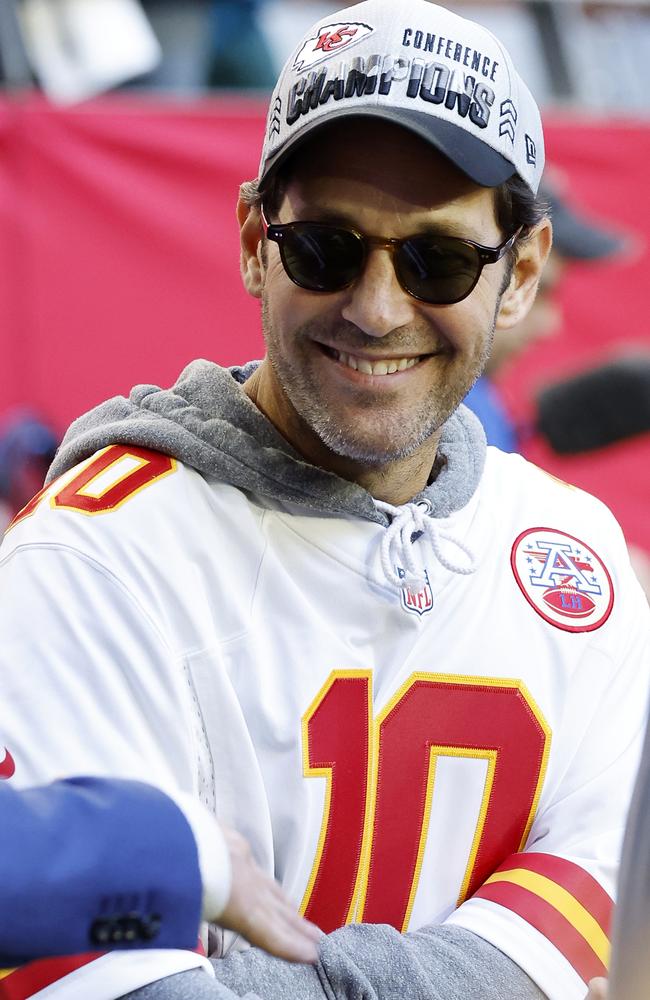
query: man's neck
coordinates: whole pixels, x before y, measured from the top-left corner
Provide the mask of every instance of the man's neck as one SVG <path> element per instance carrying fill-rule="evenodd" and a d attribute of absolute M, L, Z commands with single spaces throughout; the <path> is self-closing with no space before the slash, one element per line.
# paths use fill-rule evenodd
<path fill-rule="evenodd" d="M 392 462 L 382 466 L 363 466 L 335 455 L 328 469 L 345 479 L 355 482 L 369 492 L 373 498 L 397 506 L 408 503 L 428 485 L 438 470 L 436 464 L 437 438 L 432 448 L 421 449 L 416 454 Z"/>
<path fill-rule="evenodd" d="M 439 470 L 436 461 L 440 432 L 433 435 L 413 454 L 381 465 L 364 463 L 339 455 L 328 448 L 293 409 L 286 426 L 279 427 L 270 414 L 274 407 L 265 405 L 258 370 L 242 385 L 242 390 L 291 445 L 310 464 L 357 484 L 369 492 L 373 498 L 397 506 L 407 503 L 423 490 Z"/>

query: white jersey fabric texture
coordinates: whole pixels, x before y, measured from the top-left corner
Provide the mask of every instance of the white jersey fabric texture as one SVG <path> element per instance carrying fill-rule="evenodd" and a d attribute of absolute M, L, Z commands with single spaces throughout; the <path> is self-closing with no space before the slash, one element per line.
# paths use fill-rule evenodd
<path fill-rule="evenodd" d="M 107 444 L 67 470 L 65 447 L 56 478 L 15 522 L 0 548 L 0 681 L 5 711 L 0 736 L 16 763 L 15 783 L 27 785 L 81 772 L 143 779 L 196 798 L 249 840 L 257 860 L 326 932 L 350 922 L 389 924 L 404 932 L 440 923 L 472 931 L 510 957 L 551 1000 L 583 1000 L 586 980 L 607 967 L 609 926 L 622 835 L 644 729 L 649 669 L 647 603 L 631 571 L 622 533 L 601 502 L 494 448 L 454 473 L 471 483 L 470 496 L 415 498 L 435 518 L 443 559 L 425 530 L 409 535 L 417 571 L 411 578 L 392 548 L 395 579 L 386 574 L 381 545 L 392 517 L 364 497 L 361 516 L 344 492 L 323 511 L 289 448 L 278 458 L 272 429 L 241 459 L 254 470 L 286 463 L 307 499 L 287 499 L 285 487 L 246 490 L 228 467 L 220 477 L 164 455 L 171 417 L 147 412 L 134 432 L 135 414 L 124 420 L 126 443 Z M 29 992 L 29 965 L 12 975 L 25 977 L 25 996 L 113 998 L 153 980 L 150 955 L 113 953 L 59 978 Z M 203 438 L 219 453 L 231 403 L 222 403 L 218 422 L 205 393 L 204 375 L 233 383 L 226 393 L 242 395 L 230 375 L 211 366 L 190 373 L 203 404 Z M 204 962 L 189 953 L 169 953 L 162 976 Z M 228 934 L 212 932 L 210 948 L 224 955 L 233 944 Z"/>

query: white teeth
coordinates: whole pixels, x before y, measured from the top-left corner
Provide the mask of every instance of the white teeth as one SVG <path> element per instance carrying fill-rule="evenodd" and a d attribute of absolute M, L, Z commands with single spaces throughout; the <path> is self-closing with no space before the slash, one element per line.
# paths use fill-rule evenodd
<path fill-rule="evenodd" d="M 355 357 L 354 355 L 341 352 L 335 352 L 338 361 L 347 366 L 364 374 L 376 376 L 383 376 L 406 370 L 413 367 L 419 362 L 420 358 L 383 359 L 376 362 L 371 362 L 367 359 Z"/>
<path fill-rule="evenodd" d="M 347 355 L 343 354 L 341 358 L 347 366 L 353 368 L 354 370 L 358 370 L 358 366 L 357 361 L 355 357 L 351 355 Z"/>

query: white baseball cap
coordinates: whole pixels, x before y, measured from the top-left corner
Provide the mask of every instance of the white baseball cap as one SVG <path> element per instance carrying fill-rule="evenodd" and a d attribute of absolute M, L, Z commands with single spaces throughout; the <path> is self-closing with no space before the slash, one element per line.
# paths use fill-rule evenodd
<path fill-rule="evenodd" d="M 426 0 L 365 0 L 318 22 L 291 56 L 282 71 L 271 100 L 259 176 L 263 184 L 294 150 L 320 126 L 354 116 L 375 117 L 399 124 L 427 140 L 479 185 L 497 187 L 516 173 L 536 194 L 544 167 L 544 142 L 540 113 L 529 90 L 519 76 L 507 51 L 489 30 Z"/>

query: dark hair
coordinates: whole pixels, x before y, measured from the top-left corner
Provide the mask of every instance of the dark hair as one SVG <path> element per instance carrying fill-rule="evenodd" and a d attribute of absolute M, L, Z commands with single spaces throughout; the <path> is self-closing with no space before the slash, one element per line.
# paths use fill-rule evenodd
<path fill-rule="evenodd" d="M 547 203 L 540 195 L 536 195 L 518 175 L 514 175 L 495 189 L 496 199 L 496 211 L 497 221 L 504 235 L 520 231 L 518 238 L 510 252 L 511 260 L 516 260 L 518 246 L 528 238 L 539 223 L 549 215 L 549 208 Z"/>
<path fill-rule="evenodd" d="M 270 183 L 263 187 L 260 186 L 259 178 L 244 182 L 241 186 L 241 196 L 244 202 L 251 208 L 261 209 L 262 201 L 267 212 L 274 214 L 279 209 L 287 184 L 287 177 L 281 173 L 274 175 Z"/>

